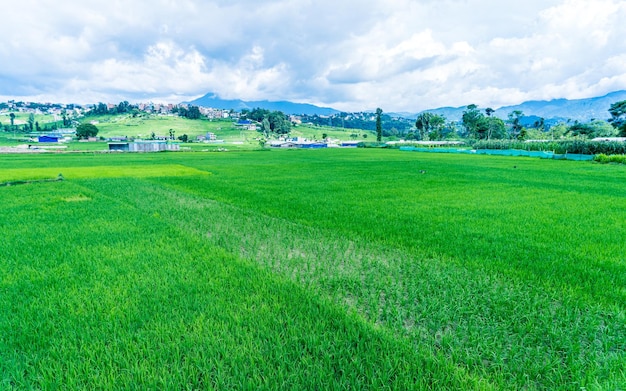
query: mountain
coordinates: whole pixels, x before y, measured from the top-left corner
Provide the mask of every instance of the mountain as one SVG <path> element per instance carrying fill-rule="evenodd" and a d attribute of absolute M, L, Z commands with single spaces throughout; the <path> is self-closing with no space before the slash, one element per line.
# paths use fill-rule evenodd
<path fill-rule="evenodd" d="M 611 117 L 608 111 L 611 104 L 619 101 L 626 100 L 626 90 L 621 90 L 599 97 L 572 100 L 564 99 L 556 99 L 548 101 L 534 100 L 511 106 L 507 106 L 496 109 L 493 115 L 506 120 L 509 114 L 516 110 L 522 111 L 525 117 L 532 117 L 532 121 L 544 117 L 546 123 L 553 124 L 560 121 L 575 120 L 585 122 L 595 119 L 607 119 Z M 226 100 L 220 99 L 215 93 L 208 93 L 202 97 L 189 102 L 183 102 L 188 104 L 219 109 L 232 109 L 236 110 L 260 108 L 275 111 L 281 111 L 288 114 L 322 115 L 326 116 L 340 113 L 340 111 L 330 108 L 317 106 L 310 104 L 296 103 L 285 101 L 258 101 Z M 459 107 L 444 107 L 426 110 L 419 113 L 386 113 L 394 117 L 401 117 L 409 119 L 414 119 L 423 112 L 428 112 L 441 115 L 452 121 L 460 121 L 467 106 Z M 480 110 L 487 107 L 479 107 Z"/>
<path fill-rule="evenodd" d="M 496 110 L 495 115 L 501 118 L 506 118 L 511 111 L 520 110 L 526 115 L 534 115 L 545 118 L 563 118 L 585 122 L 594 119 L 606 119 L 610 118 L 609 107 L 614 103 L 619 101 L 626 100 L 626 91 L 623 90 L 610 93 L 604 96 L 585 99 L 567 100 L 569 99 L 558 99 L 547 101 L 529 101 L 518 105 L 502 107 Z"/>
<path fill-rule="evenodd" d="M 182 102 L 192 105 L 220 109 L 233 109 L 237 111 L 244 109 L 251 110 L 255 108 L 260 108 L 272 111 L 280 111 L 286 114 L 301 115 L 299 114 L 312 115 L 332 115 L 340 112 L 332 108 L 320 107 L 310 104 L 296 103 L 285 101 L 269 101 L 265 100 L 261 101 L 226 100 L 220 99 L 215 93 L 209 93 L 190 102 Z"/>
<path fill-rule="evenodd" d="M 517 105 L 501 107 L 495 110 L 494 115 L 503 119 L 507 119 L 509 114 L 516 110 L 522 111 L 525 117 L 541 117 L 550 122 L 555 123 L 559 121 L 573 120 L 577 120 L 581 122 L 587 122 L 593 119 L 607 119 L 611 117 L 608 111 L 611 104 L 619 101 L 626 100 L 626 90 L 621 90 L 599 97 L 572 100 L 564 99 L 556 99 L 548 101 L 541 100 L 528 101 Z M 449 120 L 455 120 L 460 121 L 467 106 L 457 107 L 458 108 L 448 107 L 427 110 L 405 117 L 413 119 L 423 112 L 428 112 L 445 116 Z M 484 109 L 487 107 L 479 107 L 479 109 Z"/>

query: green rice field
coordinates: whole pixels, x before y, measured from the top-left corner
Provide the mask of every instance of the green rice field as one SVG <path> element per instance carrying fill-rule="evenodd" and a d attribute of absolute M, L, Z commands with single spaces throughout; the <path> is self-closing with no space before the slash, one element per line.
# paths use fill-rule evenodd
<path fill-rule="evenodd" d="M 130 154 L 0 154 L 0 390 L 150 389 L 167 390 L 340 390 L 626 390 L 626 166 L 529 158 L 418 153 L 379 149 L 332 149 Z M 62 174 L 62 181 L 39 181 Z"/>

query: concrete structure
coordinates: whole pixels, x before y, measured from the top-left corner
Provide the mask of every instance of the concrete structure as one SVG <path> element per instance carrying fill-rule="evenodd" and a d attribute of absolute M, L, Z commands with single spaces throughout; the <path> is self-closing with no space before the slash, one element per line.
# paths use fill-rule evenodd
<path fill-rule="evenodd" d="M 151 140 L 149 141 L 137 141 L 128 143 L 122 142 L 114 142 L 108 143 L 109 149 L 111 151 L 147 152 L 175 151 L 180 151 L 180 144 L 158 140 Z"/>

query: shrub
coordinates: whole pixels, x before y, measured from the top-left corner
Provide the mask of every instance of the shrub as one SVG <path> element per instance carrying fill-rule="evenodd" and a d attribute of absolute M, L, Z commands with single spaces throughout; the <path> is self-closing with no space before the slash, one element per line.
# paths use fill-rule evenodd
<path fill-rule="evenodd" d="M 594 161 L 604 164 L 613 163 L 622 164 L 626 164 L 626 155 L 614 155 L 598 154 L 594 156 Z"/>

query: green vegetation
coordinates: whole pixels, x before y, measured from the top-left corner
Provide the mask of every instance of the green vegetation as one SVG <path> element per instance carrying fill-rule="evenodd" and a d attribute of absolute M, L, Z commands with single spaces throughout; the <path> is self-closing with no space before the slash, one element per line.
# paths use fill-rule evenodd
<path fill-rule="evenodd" d="M 61 173 L 66 180 L 0 187 L 0 236 L 0 314 L 0 346 L 0 388 L 7 389 L 419 389 L 621 390 L 626 383 L 626 260 L 625 166 L 506 157 L 406 153 L 392 149 L 339 150 L 210 153 L 10 155 L 0 157 L 0 182 L 55 177 Z"/>
<path fill-rule="evenodd" d="M 538 142 L 528 142 L 513 140 L 482 140 L 471 144 L 474 149 L 501 149 L 499 150 L 513 149 L 533 151 L 552 151 L 558 154 L 563 154 L 567 153 L 593 155 L 598 154 L 622 154 L 626 153 L 626 143 L 618 141 L 606 142 L 608 141 L 566 140 Z"/>
<path fill-rule="evenodd" d="M 623 154 L 619 155 L 613 155 L 599 154 L 594 156 L 594 161 L 601 163 L 613 163 L 626 164 L 626 155 Z"/>
<path fill-rule="evenodd" d="M 241 139 L 239 130 L 235 128 L 232 120 L 191 120 L 183 117 L 151 114 L 143 114 L 138 116 L 128 115 L 112 115 L 90 116 L 88 121 L 93 121 L 100 131 L 99 135 L 106 138 L 108 137 L 123 136 L 138 138 L 150 138 L 152 135 L 164 137 L 168 137 L 171 129 L 176 137 L 186 133 L 192 139 L 199 135 L 206 135 L 207 132 L 212 132 L 218 135 L 220 139 L 230 140 L 233 139 Z"/>

